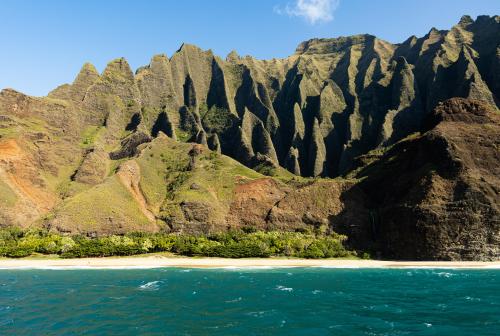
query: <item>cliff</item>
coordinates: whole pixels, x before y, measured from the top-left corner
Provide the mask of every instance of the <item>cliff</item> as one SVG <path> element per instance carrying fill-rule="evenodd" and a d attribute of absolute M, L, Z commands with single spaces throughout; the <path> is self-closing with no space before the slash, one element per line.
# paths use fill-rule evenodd
<path fill-rule="evenodd" d="M 500 17 L 481 16 L 474 20 L 466 15 L 449 31 L 430 30 L 423 38 L 411 37 L 401 44 L 392 44 L 369 35 L 310 40 L 299 44 L 294 55 L 284 59 L 259 60 L 233 52 L 224 59 L 186 43 L 172 56 L 158 55 L 134 73 L 123 57 L 110 62 L 101 74 L 90 64 L 85 64 L 73 82 L 56 88 L 46 97 L 31 97 L 7 88 L 0 93 L 0 225 L 44 226 L 58 231 L 94 235 L 140 231 L 172 231 L 209 232 L 245 226 L 265 229 L 339 231 L 348 235 L 350 244 L 388 257 L 427 259 L 498 259 L 499 156 L 498 106 L 500 97 Z"/>

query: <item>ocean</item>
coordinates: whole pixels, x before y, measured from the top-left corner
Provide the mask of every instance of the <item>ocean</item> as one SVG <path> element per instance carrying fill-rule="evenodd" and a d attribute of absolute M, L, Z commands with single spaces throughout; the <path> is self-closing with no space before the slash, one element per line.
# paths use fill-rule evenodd
<path fill-rule="evenodd" d="M 160 268 L 156 269 L 36 269 L 0 270 L 0 335 L 430 335 L 500 335 L 500 269 L 469 270 L 447 269 L 355 269 L 311 268 L 200 269 Z"/>

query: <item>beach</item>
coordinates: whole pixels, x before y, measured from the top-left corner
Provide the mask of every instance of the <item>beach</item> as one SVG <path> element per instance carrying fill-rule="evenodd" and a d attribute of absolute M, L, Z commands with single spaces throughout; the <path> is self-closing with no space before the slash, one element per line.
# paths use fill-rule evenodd
<path fill-rule="evenodd" d="M 500 268 L 500 261 L 487 262 L 475 261 L 393 261 L 371 260 L 337 259 L 314 259 L 270 258 L 229 259 L 221 258 L 198 258 L 151 255 L 153 256 L 125 257 L 85 258 L 73 259 L 60 259 L 56 258 L 50 259 L 0 259 L 0 269 L 33 268 L 146 268 L 180 267 L 185 268 L 219 268 L 272 267 L 317 267 L 340 268 L 449 268 L 482 269 Z"/>

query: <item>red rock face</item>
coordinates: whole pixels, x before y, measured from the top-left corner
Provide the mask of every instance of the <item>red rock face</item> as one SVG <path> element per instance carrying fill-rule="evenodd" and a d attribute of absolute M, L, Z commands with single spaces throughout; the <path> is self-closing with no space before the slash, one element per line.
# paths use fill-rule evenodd
<path fill-rule="evenodd" d="M 289 188 L 281 185 L 271 178 L 266 178 L 250 181 L 241 181 L 235 186 L 234 193 L 234 198 L 229 211 L 228 224 L 235 227 L 245 226 L 249 226 L 261 229 L 266 229 L 269 225 L 267 217 L 273 206 L 284 197 Z M 301 223 L 293 223 L 297 226 Z"/>
<path fill-rule="evenodd" d="M 28 227 L 35 220 L 52 209 L 57 201 L 57 196 L 51 192 L 40 174 L 40 168 L 31 154 L 20 146 L 16 140 L 12 139 L 4 140 L 0 139 L 0 179 L 7 190 L 2 191 L 12 195 L 2 195 L 3 197 L 7 196 L 14 197 L 16 201 L 11 207 L 1 207 L 0 216 L 2 222 L 10 223 L 17 226 Z M 6 201 L 2 197 L 2 203 Z"/>

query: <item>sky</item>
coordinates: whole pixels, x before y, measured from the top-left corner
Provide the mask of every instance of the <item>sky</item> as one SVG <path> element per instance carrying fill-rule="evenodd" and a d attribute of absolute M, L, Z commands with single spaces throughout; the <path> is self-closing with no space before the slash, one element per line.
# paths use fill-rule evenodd
<path fill-rule="evenodd" d="M 500 15 L 500 0 L 424 0 L 412 1 L 390 0 L 160 0 L 139 1 L 128 0 L 32 0 L 1 0 L 0 8 L 0 88 L 12 88 L 30 95 L 42 96 L 63 83 L 71 83 L 83 64 L 90 61 L 101 72 L 108 62 L 119 57 L 125 57 L 133 69 L 148 64 L 153 55 L 163 53 L 170 57 L 184 42 L 197 45 L 203 49 L 212 49 L 216 54 L 224 58 L 233 48 L 241 55 L 251 55 L 259 59 L 281 58 L 292 54 L 299 43 L 314 37 L 334 37 L 365 33 L 369 33 L 394 43 L 402 42 L 411 35 L 423 36 L 433 27 L 446 30 L 457 23 L 462 15 Z"/>

